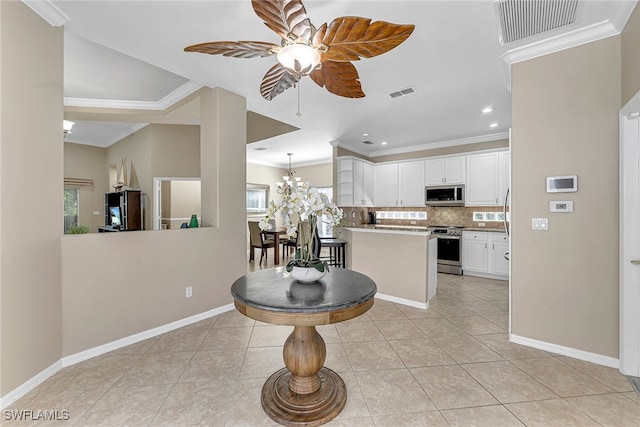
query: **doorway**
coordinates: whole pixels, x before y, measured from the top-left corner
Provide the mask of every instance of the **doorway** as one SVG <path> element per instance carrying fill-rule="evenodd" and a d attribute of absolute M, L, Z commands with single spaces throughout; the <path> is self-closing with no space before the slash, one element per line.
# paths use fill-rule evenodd
<path fill-rule="evenodd" d="M 620 110 L 620 209 L 620 293 L 619 299 L 620 321 L 620 342 L 619 369 L 623 374 L 640 378 L 640 309 L 640 243 L 640 177 L 640 91 Z"/>
<path fill-rule="evenodd" d="M 201 178 L 179 177 L 154 177 L 153 229 L 158 230 L 180 228 L 182 223 L 189 222 L 192 215 L 196 215 L 198 219 L 198 223 L 201 224 Z"/>

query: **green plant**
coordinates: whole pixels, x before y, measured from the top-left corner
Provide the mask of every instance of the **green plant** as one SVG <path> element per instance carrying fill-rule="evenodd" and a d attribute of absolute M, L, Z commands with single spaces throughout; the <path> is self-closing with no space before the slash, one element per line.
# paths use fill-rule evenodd
<path fill-rule="evenodd" d="M 84 234 L 89 233 L 90 227 L 89 225 L 83 224 L 73 224 L 68 227 L 67 234 Z"/>

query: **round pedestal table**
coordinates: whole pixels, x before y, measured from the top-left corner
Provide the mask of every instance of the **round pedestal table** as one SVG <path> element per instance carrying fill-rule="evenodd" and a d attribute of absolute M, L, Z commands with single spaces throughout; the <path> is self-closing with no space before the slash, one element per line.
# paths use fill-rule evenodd
<path fill-rule="evenodd" d="M 299 283 L 282 268 L 273 268 L 250 273 L 237 279 L 230 288 L 236 309 L 243 314 L 253 319 L 272 324 L 293 326 L 294 330 L 284 343 L 283 356 L 286 368 L 277 371 L 268 378 L 262 389 L 261 401 L 263 409 L 272 420 L 286 426 L 316 426 L 326 423 L 338 415 L 346 403 L 347 391 L 343 380 L 337 373 L 323 366 L 326 354 L 325 342 L 314 327 L 349 320 L 366 312 L 373 304 L 377 286 L 369 277 L 354 271 L 343 269 L 332 269 L 322 280 L 312 283 Z"/>

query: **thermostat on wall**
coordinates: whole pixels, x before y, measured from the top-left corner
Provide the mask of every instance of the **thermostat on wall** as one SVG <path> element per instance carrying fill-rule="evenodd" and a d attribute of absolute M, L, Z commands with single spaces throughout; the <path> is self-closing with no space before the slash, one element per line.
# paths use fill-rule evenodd
<path fill-rule="evenodd" d="M 546 177 L 546 190 L 548 193 L 565 192 L 577 192 L 578 188 L 577 183 L 577 175 L 571 175 L 567 176 Z"/>
<path fill-rule="evenodd" d="M 550 212 L 573 212 L 573 201 L 550 201 Z"/>

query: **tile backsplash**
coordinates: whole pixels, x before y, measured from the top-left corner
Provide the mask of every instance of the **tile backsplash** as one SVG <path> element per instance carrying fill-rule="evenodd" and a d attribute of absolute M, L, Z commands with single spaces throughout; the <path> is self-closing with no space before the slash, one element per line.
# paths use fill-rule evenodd
<path fill-rule="evenodd" d="M 405 215 L 412 218 L 405 219 L 393 218 L 377 218 L 377 224 L 398 225 L 429 226 L 440 225 L 453 225 L 474 228 L 481 227 L 481 222 L 473 220 L 473 212 L 502 212 L 502 207 L 498 206 L 482 207 L 472 206 L 474 207 L 376 207 L 372 208 L 350 207 L 343 207 L 344 215 L 343 221 L 346 226 L 353 225 L 366 224 L 368 219 L 368 212 L 374 212 L 386 211 L 399 212 L 406 211 L 411 213 L 418 212 L 426 212 L 426 219 L 413 219 L 413 217 L 418 218 L 423 215 Z M 502 223 L 492 221 L 483 223 L 485 228 L 502 228 Z"/>

